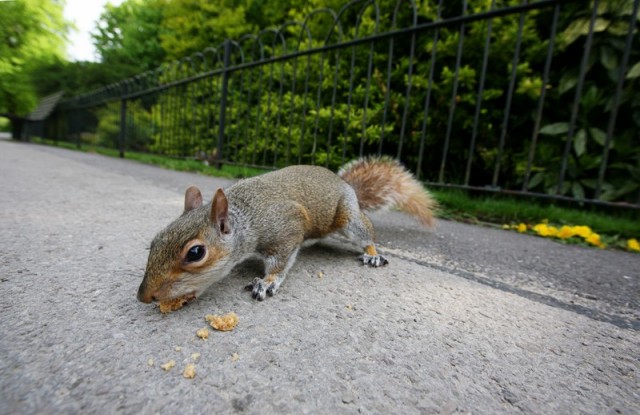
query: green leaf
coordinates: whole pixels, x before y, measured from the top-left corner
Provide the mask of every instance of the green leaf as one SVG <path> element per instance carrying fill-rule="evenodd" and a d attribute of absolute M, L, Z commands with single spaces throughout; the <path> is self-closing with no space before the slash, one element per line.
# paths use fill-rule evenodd
<path fill-rule="evenodd" d="M 628 32 L 629 26 L 627 22 L 626 21 L 624 22 L 615 22 L 609 25 L 607 29 L 607 33 L 611 35 L 618 36 L 625 36 Z"/>
<path fill-rule="evenodd" d="M 628 72 L 626 76 L 627 79 L 635 78 L 640 77 L 640 62 L 637 62 Z"/>
<path fill-rule="evenodd" d="M 597 186 L 598 179 L 584 179 L 580 181 L 582 185 L 588 187 L 586 188 L 595 189 Z"/>
<path fill-rule="evenodd" d="M 544 177 L 544 173 L 540 172 L 536 174 L 535 174 L 531 180 L 530 180 L 528 185 L 528 189 L 532 189 L 536 187 L 543 181 Z"/>
<path fill-rule="evenodd" d="M 564 47 L 568 46 L 576 40 L 579 36 L 588 31 L 589 23 L 587 19 L 582 18 L 573 21 L 569 26 L 569 27 L 562 32 L 559 37 L 560 43 Z"/>
<path fill-rule="evenodd" d="M 613 190 L 609 190 L 601 193 L 599 200 L 604 201 L 611 201 L 615 199 L 616 195 L 614 191 Z"/>
<path fill-rule="evenodd" d="M 567 133 L 569 130 L 569 123 L 565 122 L 561 122 L 559 123 L 549 124 L 540 129 L 540 134 L 549 135 L 558 135 Z"/>
<path fill-rule="evenodd" d="M 600 198 L 602 200 L 611 201 L 619 199 L 623 196 L 633 192 L 636 192 L 640 186 L 637 183 L 629 182 L 623 185 L 622 187 L 618 188 L 611 188 L 604 191 Z"/>
<path fill-rule="evenodd" d="M 575 74 L 571 73 L 566 73 L 566 74 L 562 76 L 561 80 L 560 80 L 558 89 L 560 94 L 561 95 L 570 90 L 577 84 L 578 78 Z"/>
<path fill-rule="evenodd" d="M 594 141 L 600 145 L 603 146 L 605 145 L 606 137 L 606 133 L 603 131 L 597 128 L 589 128 L 589 132 Z M 609 147 L 612 148 L 613 146 L 613 140 L 612 140 Z"/>
<path fill-rule="evenodd" d="M 580 129 L 574 138 L 573 146 L 577 156 L 580 157 L 585 152 L 586 148 L 586 142 L 587 137 L 585 129 Z"/>
<path fill-rule="evenodd" d="M 588 109 L 594 108 L 595 106 L 599 105 L 601 100 L 600 97 L 603 93 L 600 93 L 595 85 L 590 85 L 583 93 L 581 103 Z"/>
<path fill-rule="evenodd" d="M 571 190 L 572 194 L 576 199 L 580 200 L 584 200 L 585 196 L 583 186 L 578 182 L 573 182 L 571 186 Z"/>
<path fill-rule="evenodd" d="M 608 47 L 602 47 L 600 55 L 600 62 L 607 70 L 611 70 L 617 68 L 619 64 L 618 56 L 612 48 Z"/>
<path fill-rule="evenodd" d="M 588 34 L 590 27 L 590 19 L 585 18 L 575 20 L 560 34 L 559 39 L 561 47 L 567 47 L 581 36 Z M 602 18 L 597 18 L 594 24 L 593 32 L 601 32 L 607 29 L 610 24 L 609 20 Z"/>

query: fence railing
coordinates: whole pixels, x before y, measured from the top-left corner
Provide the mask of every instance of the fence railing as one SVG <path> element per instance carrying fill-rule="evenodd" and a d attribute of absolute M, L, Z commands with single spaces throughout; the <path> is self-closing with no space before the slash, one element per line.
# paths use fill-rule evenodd
<path fill-rule="evenodd" d="M 49 136 L 115 147 L 124 151 L 141 151 L 218 163 L 274 168 L 297 163 L 320 164 L 334 169 L 354 157 L 381 153 L 397 157 L 428 185 L 507 193 L 600 204 L 640 208 L 640 167 L 639 162 L 640 94 L 634 90 L 639 73 L 638 12 L 640 0 L 587 2 L 566 0 L 458 2 L 424 1 L 418 7 L 414 1 L 355 0 L 336 11 L 324 8 L 312 12 L 301 22 L 288 22 L 279 27 L 232 40 L 85 95 L 66 100 L 50 120 Z"/>

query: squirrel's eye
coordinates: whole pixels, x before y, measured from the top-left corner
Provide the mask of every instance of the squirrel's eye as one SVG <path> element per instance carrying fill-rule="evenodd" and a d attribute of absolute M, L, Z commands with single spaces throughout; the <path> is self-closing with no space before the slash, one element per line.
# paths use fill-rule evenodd
<path fill-rule="evenodd" d="M 195 245 L 188 250 L 185 258 L 186 262 L 195 262 L 199 261 L 204 257 L 206 250 L 205 246 L 203 245 Z"/>

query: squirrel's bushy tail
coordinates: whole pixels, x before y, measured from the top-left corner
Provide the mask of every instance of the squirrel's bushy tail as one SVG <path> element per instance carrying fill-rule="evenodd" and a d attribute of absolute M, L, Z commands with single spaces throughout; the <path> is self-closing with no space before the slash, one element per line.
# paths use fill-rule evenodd
<path fill-rule="evenodd" d="M 405 212 L 415 217 L 423 224 L 427 226 L 433 226 L 434 212 L 438 204 L 428 192 L 401 163 L 396 160 L 386 157 L 368 157 L 352 161 L 341 168 L 337 174 L 353 187 L 356 193 L 361 209 L 369 211 L 392 207 L 396 207 Z"/>

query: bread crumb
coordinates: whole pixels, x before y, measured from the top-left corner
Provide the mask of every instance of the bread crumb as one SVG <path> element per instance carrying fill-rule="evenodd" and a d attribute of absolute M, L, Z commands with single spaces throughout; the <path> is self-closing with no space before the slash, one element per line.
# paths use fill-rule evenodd
<path fill-rule="evenodd" d="M 222 316 L 212 315 L 207 315 L 205 318 L 210 324 L 214 329 L 221 331 L 230 331 L 234 329 L 237 325 L 239 321 L 238 317 L 233 311 L 227 314 Z"/>
<path fill-rule="evenodd" d="M 238 353 L 234 352 L 231 357 L 233 363 L 234 362 L 235 362 L 239 360 L 240 356 L 239 357 Z"/>
<path fill-rule="evenodd" d="M 193 294 L 186 295 L 188 296 L 181 297 L 166 301 L 159 302 L 159 308 L 161 313 L 166 314 L 177 310 L 181 308 L 186 304 L 193 298 Z"/>
<path fill-rule="evenodd" d="M 204 340 L 205 340 L 208 338 L 209 334 L 209 332 L 207 328 L 202 328 L 198 330 L 197 329 L 196 335 L 200 338 Z"/>
<path fill-rule="evenodd" d="M 150 358 L 147 363 L 148 363 L 148 366 L 154 366 L 154 359 Z"/>
<path fill-rule="evenodd" d="M 201 354 L 198 352 L 196 352 L 191 355 L 191 359 L 194 361 L 196 361 L 200 358 Z"/>
<path fill-rule="evenodd" d="M 191 379 L 195 377 L 196 373 L 195 369 L 195 365 L 192 363 L 188 363 L 183 372 L 183 376 L 188 379 Z"/>
<path fill-rule="evenodd" d="M 166 363 L 162 365 L 161 364 L 161 368 L 165 370 L 166 371 L 168 371 L 173 368 L 176 364 L 175 360 L 171 359 Z"/>
<path fill-rule="evenodd" d="M 175 346 L 175 351 L 178 352 L 182 351 L 182 347 L 180 346 Z"/>
<path fill-rule="evenodd" d="M 320 270 L 317 274 L 317 275 L 318 278 L 322 278 L 324 275 L 325 274 L 321 271 Z"/>

